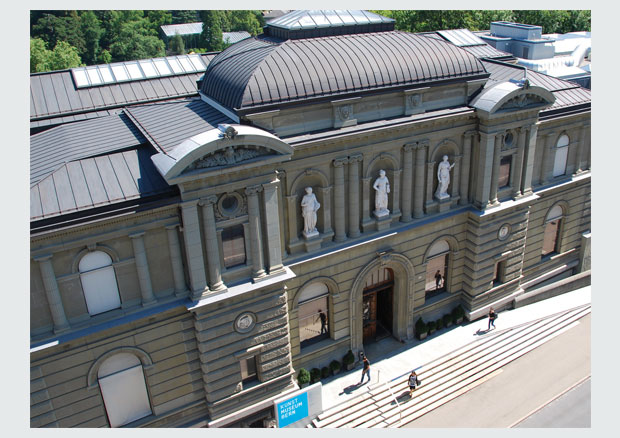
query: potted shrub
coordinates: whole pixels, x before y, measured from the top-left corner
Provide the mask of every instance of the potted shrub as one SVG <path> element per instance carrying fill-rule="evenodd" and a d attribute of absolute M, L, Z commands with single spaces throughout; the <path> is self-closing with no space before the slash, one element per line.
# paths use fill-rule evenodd
<path fill-rule="evenodd" d="M 298 383 L 301 389 L 302 388 L 306 386 L 307 386 L 310 381 L 310 374 L 306 369 L 302 368 L 299 371 L 297 378 Z"/>
<path fill-rule="evenodd" d="M 451 314 L 445 314 L 442 319 L 443 319 L 443 324 L 446 328 L 451 326 L 452 324 L 452 318 Z"/>
<path fill-rule="evenodd" d="M 341 368 L 341 364 L 340 362 L 336 360 L 332 360 L 330 364 L 330 368 L 333 375 L 337 375 Z"/>
<path fill-rule="evenodd" d="M 440 318 L 435 321 L 437 330 L 439 330 L 443 328 L 443 320 L 444 319 Z"/>
<path fill-rule="evenodd" d="M 353 369 L 355 361 L 355 357 L 351 350 L 349 349 L 345 356 L 343 358 L 343 362 L 347 369 L 348 370 L 349 370 Z"/>
<path fill-rule="evenodd" d="M 315 367 L 310 370 L 310 382 L 311 384 L 315 383 L 319 381 L 321 377 L 321 370 L 318 368 Z"/>
<path fill-rule="evenodd" d="M 419 317 L 415 324 L 415 328 L 416 334 L 419 340 L 421 340 L 425 339 L 428 333 L 428 327 L 421 317 Z"/>
<path fill-rule="evenodd" d="M 458 306 L 454 308 L 452 312 L 453 322 L 456 324 L 460 324 L 463 322 L 464 314 L 464 310 L 461 305 L 458 305 Z"/>
<path fill-rule="evenodd" d="M 325 366 L 321 368 L 321 379 L 325 379 L 329 377 L 330 375 L 330 368 L 326 366 Z"/>
<path fill-rule="evenodd" d="M 431 335 L 436 331 L 436 322 L 434 321 L 429 321 L 427 325 L 428 325 L 428 334 Z"/>

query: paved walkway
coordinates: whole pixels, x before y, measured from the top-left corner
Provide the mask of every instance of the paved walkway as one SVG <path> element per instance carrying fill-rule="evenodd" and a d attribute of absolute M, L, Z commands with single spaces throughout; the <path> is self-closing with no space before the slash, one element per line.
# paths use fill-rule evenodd
<path fill-rule="evenodd" d="M 403 344 L 392 338 L 387 338 L 367 346 L 365 353 L 371 362 L 371 384 L 358 385 L 361 375 L 361 364 L 354 369 L 323 380 L 322 395 L 323 411 L 346 401 L 380 384 L 410 372 L 410 371 L 483 337 L 487 334 L 488 318 L 482 319 L 441 330 L 422 341 L 414 340 L 408 341 Z M 591 303 L 591 287 L 583 288 L 519 308 L 500 312 L 495 324 L 497 331 L 512 327 L 586 304 Z"/>

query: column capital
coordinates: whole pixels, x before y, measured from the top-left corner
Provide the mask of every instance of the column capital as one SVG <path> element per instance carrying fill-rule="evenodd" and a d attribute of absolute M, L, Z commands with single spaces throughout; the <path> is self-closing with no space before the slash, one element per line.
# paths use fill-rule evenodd
<path fill-rule="evenodd" d="M 296 202 L 297 198 L 298 200 L 298 196 L 297 194 L 293 194 L 291 195 L 285 196 L 285 199 L 289 202 Z"/>
<path fill-rule="evenodd" d="M 140 238 L 144 236 L 146 232 L 144 231 L 136 231 L 138 232 L 130 233 L 128 236 L 132 239 Z"/>
<path fill-rule="evenodd" d="M 51 254 L 44 254 L 32 257 L 34 258 L 32 259 L 38 262 L 42 262 L 50 260 L 53 256 L 53 254 L 49 253 Z"/>
<path fill-rule="evenodd" d="M 363 155 L 361 154 L 356 154 L 348 157 L 348 163 L 354 163 L 363 161 Z"/>
<path fill-rule="evenodd" d="M 424 139 L 417 142 L 417 148 L 421 148 L 428 147 L 430 144 L 430 140 L 428 139 Z"/>
<path fill-rule="evenodd" d="M 189 200 L 181 202 L 180 205 L 182 209 L 196 207 L 199 201 L 199 199 L 192 199 L 194 200 Z"/>
<path fill-rule="evenodd" d="M 403 150 L 406 152 L 410 152 L 417 148 L 417 143 L 415 142 L 411 143 L 407 143 L 403 146 Z"/>
<path fill-rule="evenodd" d="M 204 197 L 200 198 L 198 205 L 203 206 L 203 207 L 212 205 L 217 203 L 217 196 L 212 194 L 213 195 L 208 195 Z"/>
<path fill-rule="evenodd" d="M 478 130 L 472 129 L 473 130 L 468 130 L 463 133 L 464 136 L 473 136 L 478 134 L 479 133 Z"/>
<path fill-rule="evenodd" d="M 173 230 L 181 225 L 179 224 L 181 223 L 176 222 L 178 223 L 170 224 L 165 226 L 165 229 L 169 230 Z"/>
<path fill-rule="evenodd" d="M 340 168 L 344 166 L 348 161 L 348 157 L 344 157 L 346 158 L 338 158 L 333 160 L 333 166 L 337 168 Z"/>
<path fill-rule="evenodd" d="M 395 175 L 400 175 L 402 173 L 402 169 L 395 169 L 391 172 Z"/>
<path fill-rule="evenodd" d="M 247 187 L 245 190 L 246 195 L 251 196 L 257 195 L 257 194 L 263 190 L 263 186 L 259 184 L 260 185 L 255 185 Z"/>
<path fill-rule="evenodd" d="M 331 191 L 333 187 L 334 186 L 328 186 L 326 187 L 318 187 L 317 189 L 321 191 L 325 194 L 329 194 Z"/>

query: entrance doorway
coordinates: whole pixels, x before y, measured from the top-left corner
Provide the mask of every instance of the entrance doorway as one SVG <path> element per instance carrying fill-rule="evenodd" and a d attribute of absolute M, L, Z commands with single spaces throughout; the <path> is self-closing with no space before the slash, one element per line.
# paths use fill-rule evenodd
<path fill-rule="evenodd" d="M 363 323 L 363 342 L 368 343 L 380 340 L 391 335 L 393 331 L 393 289 L 394 283 L 392 270 L 388 268 L 380 268 L 368 277 L 363 293 L 362 315 Z"/>

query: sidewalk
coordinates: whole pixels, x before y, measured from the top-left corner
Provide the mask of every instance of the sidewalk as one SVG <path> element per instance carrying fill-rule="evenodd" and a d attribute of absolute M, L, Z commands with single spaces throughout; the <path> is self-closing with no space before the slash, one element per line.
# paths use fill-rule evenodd
<path fill-rule="evenodd" d="M 457 349 L 484 337 L 487 333 L 488 318 L 482 318 L 472 322 L 468 322 L 439 331 L 422 341 L 416 339 L 407 341 L 403 344 L 392 338 L 387 338 L 367 346 L 365 353 L 371 364 L 371 382 L 358 386 L 361 376 L 361 364 L 351 371 L 346 371 L 322 381 L 322 397 L 323 411 L 344 402 L 392 379 L 396 378 Z M 496 322 L 496 331 L 513 327 L 566 310 L 574 308 L 591 302 L 591 286 L 579 289 L 519 308 L 500 312 Z"/>

